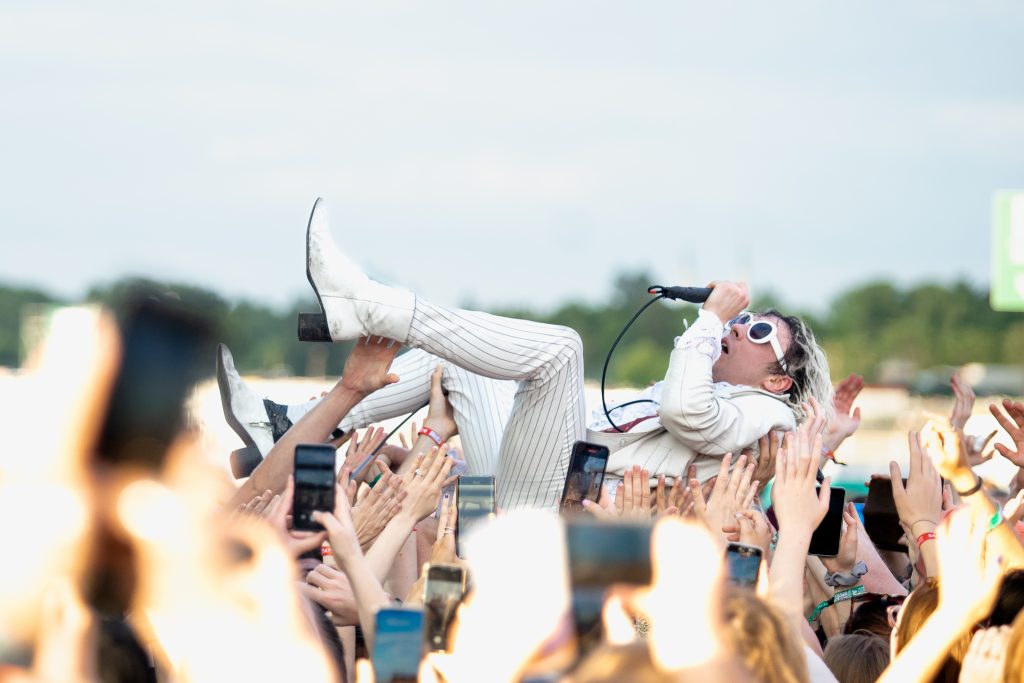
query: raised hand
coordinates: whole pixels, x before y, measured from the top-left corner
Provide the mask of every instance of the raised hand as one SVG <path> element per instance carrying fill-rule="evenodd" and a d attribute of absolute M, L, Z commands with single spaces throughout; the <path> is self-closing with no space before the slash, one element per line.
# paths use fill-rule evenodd
<path fill-rule="evenodd" d="M 385 441 L 387 432 L 382 428 L 368 427 L 361 438 L 357 431 L 353 430 L 352 437 L 347 450 L 343 466 L 353 471 Z M 368 467 L 363 471 L 363 480 L 372 468 Z"/>
<path fill-rule="evenodd" d="M 1006 399 L 1002 403 L 1002 411 L 998 404 L 990 404 L 989 410 L 1014 443 L 1014 448 L 1010 449 L 1002 444 L 995 444 L 995 449 L 1005 458 L 1019 467 L 1024 467 L 1024 404 Z"/>
<path fill-rule="evenodd" d="M 774 477 L 775 471 L 775 465 L 779 449 L 781 448 L 783 432 L 770 431 L 759 439 L 758 444 L 759 454 L 751 478 L 759 482 L 758 495 Z M 752 458 L 752 454 L 745 450 L 742 452 Z"/>
<path fill-rule="evenodd" d="M 857 552 L 859 517 L 853 503 L 849 501 L 844 508 L 843 515 L 845 526 L 841 536 L 839 553 L 834 558 L 826 557 L 820 558 L 830 573 L 851 573 L 857 561 Z"/>
<path fill-rule="evenodd" d="M 938 552 L 942 578 L 939 588 L 939 611 L 965 629 L 987 616 L 995 603 L 1002 571 L 1003 558 L 993 553 L 985 553 L 988 531 L 988 519 L 969 508 L 952 513 L 948 522 L 937 529 Z"/>
<path fill-rule="evenodd" d="M 722 459 L 719 474 L 709 497 L 706 499 L 696 479 L 690 479 L 690 490 L 694 503 L 695 514 L 708 528 L 714 536 L 723 537 L 723 527 L 735 524 L 737 512 L 750 508 L 759 483 L 751 479 L 754 467 L 752 463 L 748 465 L 746 456 L 740 456 L 731 472 L 729 470 L 732 458 L 731 454 L 726 454 Z"/>
<path fill-rule="evenodd" d="M 367 395 L 383 387 L 398 381 L 398 376 L 387 371 L 402 346 L 397 342 L 383 337 L 361 337 L 347 356 L 340 382 L 342 387 L 358 394 Z"/>
<path fill-rule="evenodd" d="M 961 665 L 959 681 L 966 683 L 1002 683 L 1005 679 L 1003 674 L 1007 656 L 1007 648 L 1012 628 L 1007 625 L 1002 626 L 985 628 L 974 633 L 970 645 Z"/>
<path fill-rule="evenodd" d="M 910 530 L 915 539 L 921 534 L 934 531 L 941 518 L 943 499 L 942 481 L 938 471 L 924 451 L 919 433 L 913 431 L 908 433 L 910 469 L 905 488 L 902 482 L 902 474 L 896 461 L 890 461 L 890 472 L 894 501 L 901 523 Z"/>
<path fill-rule="evenodd" d="M 284 492 L 272 502 L 272 506 L 269 510 L 265 510 L 267 520 L 278 533 L 292 557 L 296 558 L 306 552 L 320 547 L 327 538 L 327 534 L 323 532 L 302 531 L 290 530 L 287 525 L 291 510 L 294 493 L 294 476 L 289 475 Z"/>
<path fill-rule="evenodd" d="M 795 432 L 787 434 L 776 462 L 776 473 L 771 495 L 780 530 L 784 530 L 786 535 L 805 536 L 808 543 L 813 532 L 828 511 L 830 492 L 830 478 L 826 477 L 820 487 L 820 491 L 816 492 L 816 475 L 822 437 L 820 433 L 815 431 L 815 426 L 809 419 Z"/>
<path fill-rule="evenodd" d="M 325 564 L 321 564 L 306 575 L 305 583 L 299 585 L 300 591 L 306 596 L 330 611 L 332 621 L 336 627 L 353 626 L 359 624 L 357 604 L 348 578 L 345 573 Z"/>
<path fill-rule="evenodd" d="M 646 521 L 650 520 L 652 512 L 651 505 L 651 492 L 649 484 L 650 475 L 648 470 L 642 469 L 637 465 L 635 465 L 624 473 L 623 484 L 619 487 L 615 501 L 616 510 L 620 518 Z"/>
<path fill-rule="evenodd" d="M 954 373 L 951 377 L 951 385 L 954 396 L 954 404 L 950 419 L 950 424 L 953 429 L 963 431 L 973 411 L 973 407 L 975 400 L 975 394 L 970 384 L 961 378 L 958 373 Z"/>
<path fill-rule="evenodd" d="M 835 392 L 833 401 L 834 409 L 834 416 L 828 427 L 828 431 L 824 440 L 825 444 L 834 450 L 844 440 L 855 432 L 859 426 L 861 421 L 860 407 L 853 409 L 853 403 L 863 388 L 863 378 L 855 374 L 851 374 L 835 386 Z"/>
<path fill-rule="evenodd" d="M 441 448 L 435 447 L 425 455 L 418 458 L 414 467 L 407 474 L 404 482 L 407 496 L 403 506 L 417 520 L 421 520 L 436 510 L 442 488 L 448 483 L 448 476 L 453 466 L 453 462 Z"/>
<path fill-rule="evenodd" d="M 454 416 L 454 410 L 442 388 L 443 364 L 439 364 L 435 369 L 431 377 L 431 386 L 429 396 L 428 410 L 423 426 L 428 427 L 440 434 L 442 439 L 449 439 L 458 432 Z"/>
<path fill-rule="evenodd" d="M 361 547 L 365 550 L 380 533 L 391 519 L 400 511 L 402 502 L 406 496 L 401 478 L 391 473 L 382 460 L 377 460 L 377 466 L 383 474 L 375 486 L 352 508 L 352 517 Z"/>
<path fill-rule="evenodd" d="M 652 513 L 651 504 L 651 493 L 649 483 L 649 472 L 636 465 L 624 472 L 622 483 L 618 488 L 613 502 L 606 483 L 602 485 L 602 490 L 597 503 L 585 499 L 582 503 L 585 509 L 599 518 L 618 518 L 649 521 Z"/>
<path fill-rule="evenodd" d="M 722 527 L 728 541 L 741 543 L 761 548 L 765 557 L 767 559 L 774 531 L 766 516 L 758 510 L 753 508 L 737 512 L 735 524 Z"/>

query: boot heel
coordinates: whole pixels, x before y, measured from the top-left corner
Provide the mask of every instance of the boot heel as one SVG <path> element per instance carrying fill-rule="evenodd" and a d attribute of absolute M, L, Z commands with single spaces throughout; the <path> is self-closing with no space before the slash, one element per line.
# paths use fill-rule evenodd
<path fill-rule="evenodd" d="M 325 313 L 299 313 L 297 326 L 298 338 L 301 341 L 318 342 L 333 342 Z"/>
<path fill-rule="evenodd" d="M 231 452 L 229 459 L 231 470 L 235 479 L 242 479 L 248 477 L 262 461 L 263 457 L 258 449 L 254 444 Z"/>

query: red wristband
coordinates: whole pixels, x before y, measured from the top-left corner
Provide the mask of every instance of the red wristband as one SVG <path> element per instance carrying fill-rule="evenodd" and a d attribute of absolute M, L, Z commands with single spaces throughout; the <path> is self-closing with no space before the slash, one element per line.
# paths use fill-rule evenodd
<path fill-rule="evenodd" d="M 439 434 L 435 431 L 428 427 L 424 426 L 418 433 L 419 435 L 423 435 L 427 436 L 436 443 L 437 446 L 442 446 L 443 440 Z"/>
<path fill-rule="evenodd" d="M 936 536 L 935 532 L 925 532 L 917 537 L 916 542 L 919 548 L 921 547 L 924 542 L 931 541 L 935 540 Z"/>

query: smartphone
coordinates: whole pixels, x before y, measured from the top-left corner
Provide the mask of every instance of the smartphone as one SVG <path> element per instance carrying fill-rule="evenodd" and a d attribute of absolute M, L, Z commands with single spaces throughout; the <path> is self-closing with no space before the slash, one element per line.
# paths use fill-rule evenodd
<path fill-rule="evenodd" d="M 582 504 L 584 499 L 597 502 L 599 498 L 610 450 L 606 447 L 577 440 L 574 444 L 559 509 L 563 512 L 576 513 L 584 511 Z"/>
<path fill-rule="evenodd" d="M 811 538 L 808 554 L 817 556 L 830 557 L 836 556 L 839 552 L 842 529 L 842 518 L 845 501 L 845 490 L 839 487 L 831 487 L 830 492 L 829 506 L 827 514 L 815 530 Z"/>
<path fill-rule="evenodd" d="M 420 661 L 423 655 L 424 631 L 424 611 L 418 608 L 406 607 L 391 607 L 380 609 L 376 615 L 376 633 L 373 647 L 372 660 L 376 683 L 416 683 Z"/>
<path fill-rule="evenodd" d="M 729 543 L 726 552 L 726 562 L 729 582 L 737 586 L 747 588 L 755 588 L 758 581 L 763 553 L 761 548 L 739 543 Z"/>
<path fill-rule="evenodd" d="M 572 611 L 578 646 L 578 655 L 582 656 L 600 645 L 603 634 L 601 615 L 607 589 L 614 584 L 648 585 L 651 580 L 650 546 L 651 526 L 647 524 L 606 522 L 581 518 L 567 520 L 566 531 L 567 557 L 569 568 Z"/>
<path fill-rule="evenodd" d="M 455 529 L 456 554 L 460 557 L 465 557 L 463 537 L 475 526 L 495 516 L 495 478 L 491 476 L 460 476 L 457 482 L 457 508 L 458 512 Z"/>
<path fill-rule="evenodd" d="M 294 492 L 292 510 L 294 530 L 322 531 L 324 527 L 311 519 L 314 511 L 333 512 L 335 505 L 335 463 L 336 451 L 333 446 L 325 444 L 300 444 L 295 447 L 294 460 Z"/>
<path fill-rule="evenodd" d="M 122 340 L 122 356 L 96 449 L 96 461 L 109 465 L 140 465 L 151 470 L 161 470 L 168 447 L 184 425 L 184 404 L 194 386 L 204 374 L 214 348 L 212 322 L 176 302 L 141 296 L 126 304 L 118 319 Z"/>
<path fill-rule="evenodd" d="M 456 565 L 440 564 L 427 564 L 426 569 L 426 579 L 424 587 L 425 638 L 428 648 L 433 651 L 449 651 L 449 629 L 465 593 L 466 572 L 464 568 Z"/>
<path fill-rule="evenodd" d="M 906 552 L 908 548 L 899 541 L 904 533 L 903 529 L 900 525 L 898 513 L 896 509 L 892 491 L 892 483 L 889 477 L 883 478 L 872 478 L 869 483 L 867 496 L 863 508 L 864 529 L 877 548 L 884 550 Z M 907 481 L 903 479 L 904 487 Z"/>

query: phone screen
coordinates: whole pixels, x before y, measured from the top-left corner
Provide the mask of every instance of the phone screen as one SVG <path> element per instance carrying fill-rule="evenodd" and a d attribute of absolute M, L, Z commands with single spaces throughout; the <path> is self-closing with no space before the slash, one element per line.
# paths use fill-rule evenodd
<path fill-rule="evenodd" d="M 756 587 L 760 570 L 762 555 L 762 550 L 756 547 L 738 543 L 729 543 L 726 553 L 726 561 L 729 580 L 733 585 L 752 588 Z"/>
<path fill-rule="evenodd" d="M 447 651 L 449 646 L 449 630 L 457 609 L 463 598 L 465 587 L 465 570 L 461 567 L 450 565 L 429 565 L 427 569 L 427 577 L 424 588 L 424 607 L 426 623 L 426 641 L 430 649 L 436 651 Z"/>
<path fill-rule="evenodd" d="M 837 555 L 839 551 L 842 528 L 842 515 L 845 502 L 845 490 L 838 487 L 831 487 L 828 513 L 815 530 L 811 538 L 808 554 L 818 556 L 833 557 Z"/>
<path fill-rule="evenodd" d="M 318 531 L 323 529 L 320 524 L 312 520 L 312 513 L 317 510 L 333 513 L 335 501 L 335 461 L 336 451 L 332 446 L 324 444 L 298 444 L 295 449 L 293 516 L 293 529 Z"/>
<path fill-rule="evenodd" d="M 885 550 L 906 552 L 907 547 L 899 542 L 904 533 L 903 529 L 900 524 L 893 497 L 891 479 L 878 477 L 871 479 L 866 500 L 863 507 L 863 519 L 865 531 L 879 549 Z M 903 479 L 904 487 L 907 481 Z"/>
<path fill-rule="evenodd" d="M 120 320 L 123 354 L 97 447 L 97 461 L 115 465 L 131 463 L 157 469 L 161 467 L 168 447 L 184 424 L 184 404 L 192 388 L 201 377 L 213 353 L 212 326 L 207 319 L 174 303 L 151 298 L 142 298 L 129 305 Z"/>
<path fill-rule="evenodd" d="M 424 612 L 420 609 L 405 607 L 401 608 L 383 608 L 376 613 L 376 633 L 373 650 L 372 661 L 376 683 L 416 683 L 423 650 Z"/>
<path fill-rule="evenodd" d="M 650 546 L 651 526 L 644 524 L 603 522 L 583 518 L 570 520 L 566 527 L 567 554 L 571 587 L 571 600 L 579 654 L 585 654 L 600 644 L 602 637 L 601 613 L 607 589 L 614 584 L 648 585 L 651 579 Z"/>
<path fill-rule="evenodd" d="M 455 531 L 456 541 L 456 552 L 459 557 L 464 557 L 464 536 L 476 525 L 495 516 L 495 480 L 493 476 L 463 476 L 458 479 L 457 488 L 457 507 L 458 513 Z"/>
<path fill-rule="evenodd" d="M 609 454 L 609 448 L 581 441 L 577 441 L 574 445 L 560 505 L 561 512 L 583 512 L 582 502 L 584 499 L 596 502 L 599 498 Z"/>

